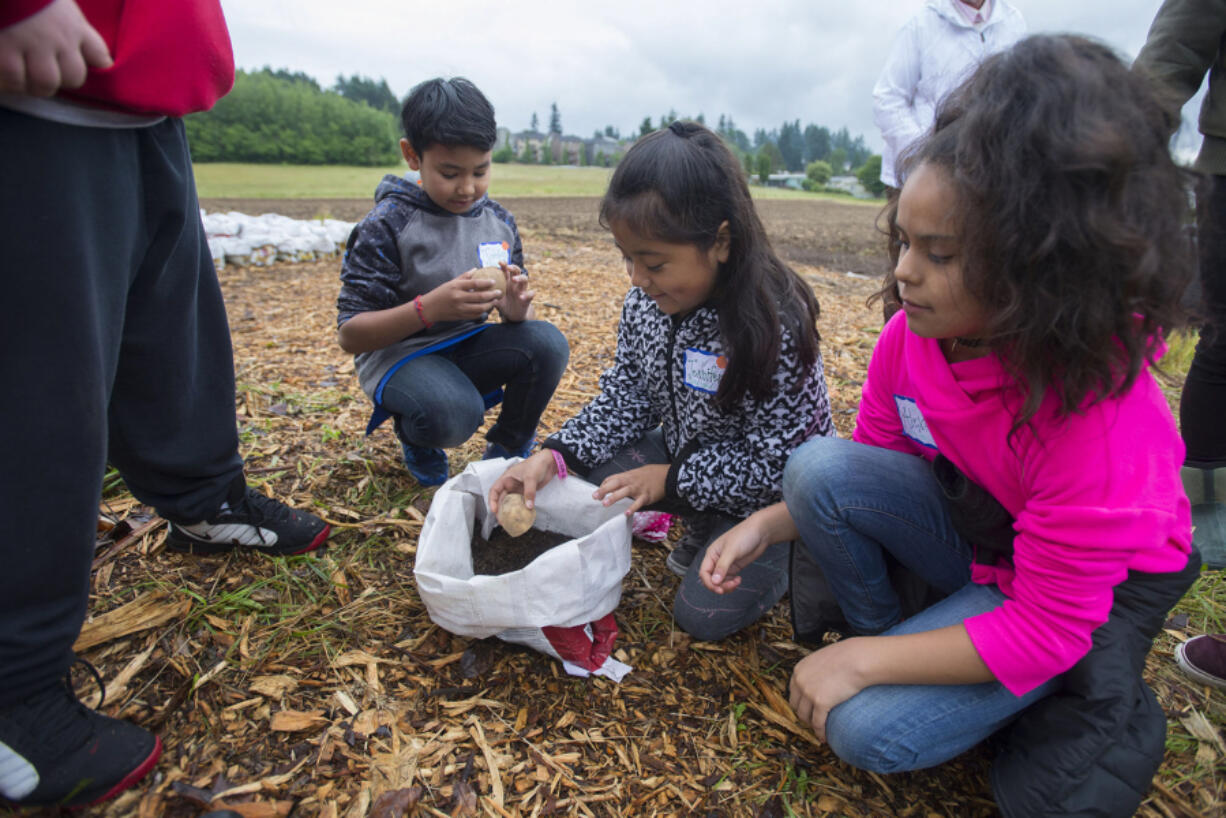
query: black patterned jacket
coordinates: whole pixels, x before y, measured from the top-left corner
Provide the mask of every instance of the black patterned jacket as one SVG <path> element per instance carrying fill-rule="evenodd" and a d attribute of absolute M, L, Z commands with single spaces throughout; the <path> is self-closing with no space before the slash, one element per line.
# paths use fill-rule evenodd
<path fill-rule="evenodd" d="M 705 305 L 678 319 L 664 314 L 640 288 L 631 288 L 624 302 L 618 330 L 616 361 L 600 378 L 600 394 L 543 444 L 562 453 L 571 469 L 582 476 L 656 428 L 662 427 L 671 462 L 667 483 L 667 498 L 684 502 L 698 510 L 714 510 L 740 518 L 781 499 L 782 472 L 790 451 L 813 436 L 835 434 L 820 355 L 807 372 L 802 368 L 792 336 L 784 331 L 771 395 L 762 401 L 746 395 L 731 411 L 722 411 L 715 406 L 712 376 L 721 366 L 726 349 L 720 335 L 716 310 Z"/>

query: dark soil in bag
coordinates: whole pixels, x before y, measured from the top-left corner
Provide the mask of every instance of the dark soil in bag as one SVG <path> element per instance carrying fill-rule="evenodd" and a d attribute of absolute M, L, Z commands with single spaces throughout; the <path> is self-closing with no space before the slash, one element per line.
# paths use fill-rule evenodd
<path fill-rule="evenodd" d="M 482 537 L 479 530 L 474 531 L 471 547 L 474 574 L 499 575 L 521 569 L 545 552 L 574 538 L 562 534 L 533 528 L 518 537 L 512 537 L 499 525 L 494 528 L 488 541 Z"/>

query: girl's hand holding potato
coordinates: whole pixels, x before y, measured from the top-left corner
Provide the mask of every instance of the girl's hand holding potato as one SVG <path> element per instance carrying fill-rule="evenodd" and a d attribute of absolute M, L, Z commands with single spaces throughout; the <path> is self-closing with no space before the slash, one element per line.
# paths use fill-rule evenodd
<path fill-rule="evenodd" d="M 488 504 L 491 512 L 497 515 L 500 501 L 507 493 L 517 493 L 523 495 L 525 506 L 529 509 L 534 508 L 534 500 L 536 491 L 556 475 L 556 466 L 551 451 L 543 449 L 508 468 L 491 487 L 488 499 Z"/>

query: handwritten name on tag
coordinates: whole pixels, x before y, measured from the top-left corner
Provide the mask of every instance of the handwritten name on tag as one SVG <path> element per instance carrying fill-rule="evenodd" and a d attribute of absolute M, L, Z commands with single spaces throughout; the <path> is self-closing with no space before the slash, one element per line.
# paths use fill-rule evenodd
<path fill-rule="evenodd" d="M 916 402 L 913 398 L 895 395 L 895 400 L 902 426 L 903 433 L 909 438 L 923 446 L 936 449 L 936 443 Z"/>
<path fill-rule="evenodd" d="M 685 385 L 698 391 L 710 394 L 714 394 L 717 390 L 728 362 L 724 356 L 693 348 L 688 348 L 685 352 L 683 381 Z"/>
<path fill-rule="evenodd" d="M 492 267 L 499 267 L 500 263 L 510 263 L 509 256 L 509 248 L 507 242 L 485 242 L 478 245 L 479 260 L 481 268 Z"/>

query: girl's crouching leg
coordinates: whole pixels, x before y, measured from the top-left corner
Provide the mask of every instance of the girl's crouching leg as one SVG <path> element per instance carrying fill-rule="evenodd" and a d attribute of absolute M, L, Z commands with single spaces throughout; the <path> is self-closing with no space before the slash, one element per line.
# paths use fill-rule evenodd
<path fill-rule="evenodd" d="M 679 587 L 674 601 L 673 616 L 678 626 L 695 639 L 702 641 L 719 641 L 751 625 L 771 610 L 787 590 L 789 543 L 783 542 L 770 545 L 761 557 L 741 572 L 742 583 L 731 593 L 716 594 L 705 587 L 699 577 L 699 568 L 705 555 L 709 540 L 696 555 Z M 711 540 L 727 529 L 724 525 Z"/>
<path fill-rule="evenodd" d="M 877 773 L 903 772 L 936 766 L 970 749 L 1010 722 L 1027 706 L 1050 692 L 1052 681 L 1022 697 L 1015 696 L 996 681 L 973 685 L 880 685 L 867 688 L 834 708 L 827 717 L 826 742 L 841 759 L 854 766 Z"/>
<path fill-rule="evenodd" d="M 783 498 L 809 555 L 818 564 L 852 631 L 862 634 L 876 634 L 898 623 L 905 613 L 890 577 L 895 562 L 941 591 L 949 594 L 970 580 L 970 547 L 955 531 L 947 505 L 927 461 L 921 457 L 841 439 L 816 437 L 796 449 L 788 460 L 783 477 Z"/>
<path fill-rule="evenodd" d="M 826 723 L 827 743 L 840 758 L 858 767 L 880 773 L 899 772 L 933 767 L 970 749 L 1015 719 L 1024 709 L 1055 691 L 1062 683 L 1058 676 L 1018 697 L 997 681 L 959 685 L 873 685 L 832 709 Z M 958 623 L 998 606 L 1005 598 L 996 586 L 969 584 L 887 632 L 887 636 L 924 632 Z"/>

